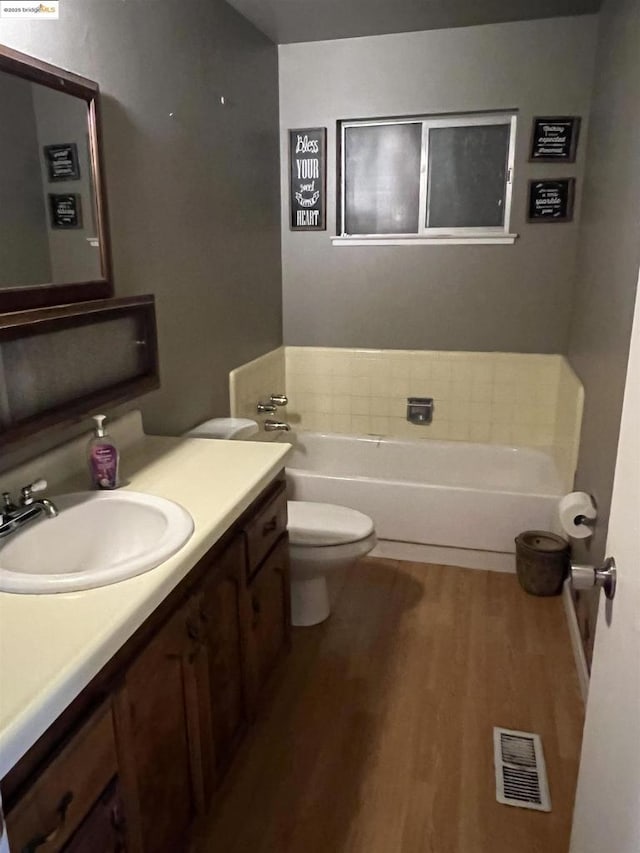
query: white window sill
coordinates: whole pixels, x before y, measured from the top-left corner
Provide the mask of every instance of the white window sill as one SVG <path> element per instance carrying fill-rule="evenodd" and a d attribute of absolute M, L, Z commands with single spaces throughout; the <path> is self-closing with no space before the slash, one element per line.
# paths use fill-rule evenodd
<path fill-rule="evenodd" d="M 449 236 L 443 235 L 428 237 L 424 236 L 408 237 L 389 237 L 385 236 L 374 237 L 331 236 L 331 241 L 334 246 L 403 246 L 428 245 L 510 245 L 514 244 L 519 235 L 502 233 L 498 234 L 492 233 L 472 235 L 453 235 Z"/>

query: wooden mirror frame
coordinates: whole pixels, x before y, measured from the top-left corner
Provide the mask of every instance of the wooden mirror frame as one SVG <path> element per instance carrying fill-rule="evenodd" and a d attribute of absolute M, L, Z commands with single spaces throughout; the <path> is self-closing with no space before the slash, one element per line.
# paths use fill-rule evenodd
<path fill-rule="evenodd" d="M 96 220 L 102 275 L 94 280 L 60 284 L 49 283 L 4 289 L 0 288 L 0 313 L 113 297 L 113 288 L 107 202 L 102 152 L 101 147 L 102 140 L 99 85 L 94 82 L 4 46 L 0 44 L 0 70 L 84 100 L 87 106 L 87 123 L 96 210 Z"/>

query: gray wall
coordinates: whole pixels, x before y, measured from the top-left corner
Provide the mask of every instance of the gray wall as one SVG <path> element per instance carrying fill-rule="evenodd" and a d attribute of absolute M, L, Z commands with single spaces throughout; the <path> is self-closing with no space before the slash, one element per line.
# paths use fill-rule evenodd
<path fill-rule="evenodd" d="M 0 102 L 7 118 L 0 118 L 0 288 L 47 283 L 51 280 L 48 238 L 39 162 L 39 150 L 31 86 L 28 82 L 0 73 Z"/>
<path fill-rule="evenodd" d="M 563 352 L 567 346 L 578 224 L 525 224 L 527 180 L 535 176 L 581 175 L 593 72 L 597 18 L 585 16 L 478 27 L 279 46 L 283 220 L 283 286 L 285 343 L 303 345 Z M 486 246 L 332 247 L 329 237 L 335 233 L 335 128 L 338 119 L 510 108 L 520 109 L 512 226 L 521 236 L 514 246 Z M 287 128 L 318 126 L 328 127 L 328 231 L 292 234 L 288 226 Z M 583 132 L 577 165 L 533 164 L 526 162 L 533 115 L 574 114 L 583 116 Z"/>
<path fill-rule="evenodd" d="M 279 217 L 277 52 L 275 46 L 222 0 L 180 0 L 109 2 L 102 0 L 64 0 L 59 22 L 0 21 L 0 42 L 98 81 L 103 95 L 104 135 L 116 292 L 120 296 L 154 292 L 157 298 L 163 389 L 142 400 L 147 431 L 176 434 L 208 416 L 228 413 L 227 371 L 281 343 L 281 279 Z"/>
<path fill-rule="evenodd" d="M 606 539 L 633 312 L 640 261 L 640 4 L 637 0 L 605 0 L 601 16 L 578 257 L 578 265 L 569 350 L 569 358 L 585 387 L 585 406 L 576 484 L 578 488 L 593 493 L 598 504 L 600 520 L 589 548 L 575 544 L 577 558 L 597 562 L 603 558 Z M 597 596 L 583 596 L 578 609 L 587 649 L 590 654 L 597 609 Z"/>

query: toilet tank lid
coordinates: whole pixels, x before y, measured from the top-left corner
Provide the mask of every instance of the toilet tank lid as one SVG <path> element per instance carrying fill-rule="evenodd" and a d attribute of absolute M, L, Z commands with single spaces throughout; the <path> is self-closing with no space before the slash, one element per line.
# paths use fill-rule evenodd
<path fill-rule="evenodd" d="M 214 418 L 202 423 L 185 433 L 185 437 L 215 438 L 218 439 L 243 439 L 258 434 L 259 430 L 257 422 L 250 419 L 236 418 Z"/>
<path fill-rule="evenodd" d="M 290 542 L 295 545 L 323 546 L 353 543 L 365 539 L 374 532 L 374 521 L 366 515 L 356 510 L 338 505 L 314 502 L 298 501 L 288 501 L 288 529 Z"/>

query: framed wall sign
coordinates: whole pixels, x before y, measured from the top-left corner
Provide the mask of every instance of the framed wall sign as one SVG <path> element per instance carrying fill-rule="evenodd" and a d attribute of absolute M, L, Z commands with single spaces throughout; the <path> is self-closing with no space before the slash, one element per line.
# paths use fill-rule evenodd
<path fill-rule="evenodd" d="M 66 144 L 60 144 L 44 146 L 45 159 L 47 166 L 49 181 L 53 182 L 75 180 L 80 180 L 80 170 L 76 143 L 68 143 Z"/>
<path fill-rule="evenodd" d="M 289 130 L 290 162 L 290 230 L 295 231 L 326 230 L 326 128 Z"/>
<path fill-rule="evenodd" d="M 75 229 L 82 228 L 82 219 L 81 198 L 79 194 L 48 194 L 51 222 L 52 229 Z"/>
<path fill-rule="evenodd" d="M 532 222 L 564 222 L 571 221 L 573 217 L 573 207 L 575 191 L 575 178 L 564 178 L 555 180 L 533 180 L 529 182 L 529 196 L 527 221 Z"/>
<path fill-rule="evenodd" d="M 533 121 L 530 161 L 553 162 L 553 161 L 570 162 L 575 161 L 580 125 L 580 117 L 536 117 Z"/>

